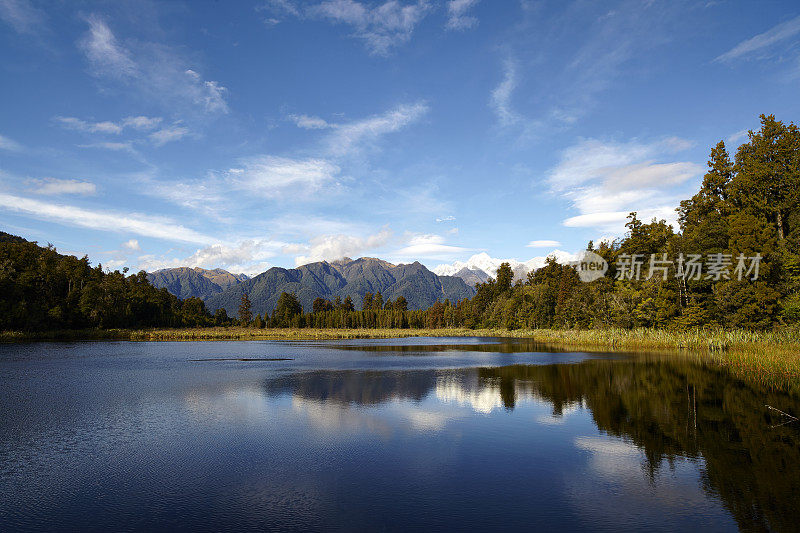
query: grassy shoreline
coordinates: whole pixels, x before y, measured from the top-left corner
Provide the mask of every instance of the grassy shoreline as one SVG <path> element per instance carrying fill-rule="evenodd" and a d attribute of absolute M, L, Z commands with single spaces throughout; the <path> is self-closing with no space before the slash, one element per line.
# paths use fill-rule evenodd
<path fill-rule="evenodd" d="M 155 341 L 242 340 L 317 340 L 418 337 L 483 337 L 524 338 L 556 347 L 592 350 L 668 350 L 702 355 L 706 359 L 725 368 L 738 377 L 769 387 L 788 390 L 800 390 L 800 330 L 780 330 L 772 332 L 756 332 L 741 330 L 702 329 L 683 331 L 649 329 L 545 330 L 519 330 L 446 328 L 442 329 L 263 329 L 232 327 L 226 328 L 153 329 L 149 330 L 84 330 L 29 333 L 25 332 L 0 332 L 0 342 L 107 340 Z"/>

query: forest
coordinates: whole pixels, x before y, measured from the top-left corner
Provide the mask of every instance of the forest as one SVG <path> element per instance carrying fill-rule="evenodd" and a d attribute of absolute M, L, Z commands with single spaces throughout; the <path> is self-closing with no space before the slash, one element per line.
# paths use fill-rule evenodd
<path fill-rule="evenodd" d="M 52 246 L 43 247 L 5 233 L 0 235 L 0 330 L 177 327 L 245 325 L 260 328 L 438 328 L 447 327 L 519 329 L 622 328 L 643 327 L 677 329 L 712 327 L 764 330 L 795 326 L 800 322 L 800 136 L 797 126 L 762 114 L 760 130 L 749 132 L 749 139 L 731 156 L 722 140 L 711 149 L 707 170 L 698 193 L 679 204 L 677 229 L 662 220 L 642 221 L 635 212 L 628 216 L 626 236 L 613 242 L 589 243 L 586 248 L 604 258 L 610 267 L 604 276 L 592 282 L 582 282 L 575 267 L 549 259 L 543 267 L 516 281 L 508 263 L 501 264 L 494 278 L 477 285 L 475 297 L 457 302 L 437 302 L 426 310 L 410 310 L 404 298 L 384 301 L 382 294 L 365 293 L 359 311 L 351 298 L 314 301 L 312 312 L 305 314 L 295 294 L 283 292 L 272 312 L 254 316 L 248 294 L 242 296 L 238 316 L 230 319 L 223 309 L 211 315 L 200 298 L 179 299 L 165 290 L 152 288 L 145 273 L 131 274 L 90 266 L 89 260 L 58 254 Z M 674 263 L 660 276 L 630 278 L 619 271 L 626 258 L 687 257 L 693 256 L 720 258 L 732 267 L 721 275 L 701 274 L 692 279 L 681 278 Z M 760 257 L 757 279 L 732 275 L 736 257 Z"/>

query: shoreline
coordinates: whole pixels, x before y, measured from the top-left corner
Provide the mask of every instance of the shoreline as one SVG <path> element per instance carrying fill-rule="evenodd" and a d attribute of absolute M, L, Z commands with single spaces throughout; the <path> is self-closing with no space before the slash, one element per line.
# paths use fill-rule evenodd
<path fill-rule="evenodd" d="M 769 332 L 757 332 L 741 330 L 703 329 L 676 331 L 654 329 L 534 330 L 477 329 L 455 328 L 427 329 L 263 329 L 238 327 L 130 330 L 117 329 L 101 330 L 79 330 L 36 332 L 0 332 L 0 343 L 63 341 L 221 341 L 294 340 L 331 340 L 424 337 L 491 337 L 513 339 L 526 339 L 554 347 L 589 350 L 669 350 L 681 354 L 697 354 L 727 370 L 738 377 L 767 387 L 800 392 L 800 330 L 788 329 Z"/>

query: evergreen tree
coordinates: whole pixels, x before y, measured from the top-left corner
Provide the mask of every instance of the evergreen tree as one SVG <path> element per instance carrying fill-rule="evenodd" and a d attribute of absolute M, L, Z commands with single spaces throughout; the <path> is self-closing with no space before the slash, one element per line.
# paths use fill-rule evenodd
<path fill-rule="evenodd" d="M 252 318 L 251 307 L 251 303 L 247 293 L 244 293 L 241 298 L 238 312 L 238 316 L 239 320 L 242 325 L 246 326 L 250 323 Z"/>

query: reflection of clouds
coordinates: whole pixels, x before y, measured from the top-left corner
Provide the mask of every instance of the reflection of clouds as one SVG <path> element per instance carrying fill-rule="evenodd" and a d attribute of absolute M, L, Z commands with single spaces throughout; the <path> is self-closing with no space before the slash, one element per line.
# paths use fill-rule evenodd
<path fill-rule="evenodd" d="M 553 414 L 543 415 L 536 418 L 536 421 L 540 424 L 552 426 L 564 424 L 568 416 L 579 411 L 584 408 L 582 399 L 581 401 L 569 403 L 562 406 L 560 415 Z"/>
<path fill-rule="evenodd" d="M 731 525 L 721 529 L 735 529 L 733 522 L 716 499 L 710 498 L 703 490 L 699 472 L 703 470 L 703 464 L 686 457 L 674 457 L 670 463 L 670 471 L 664 472 L 657 468 L 654 478 L 649 475 L 644 451 L 628 441 L 608 436 L 579 436 L 574 439 L 575 448 L 590 453 L 588 468 L 566 473 L 567 492 L 577 510 L 594 523 L 608 523 L 627 524 L 621 529 L 648 529 L 650 525 L 657 529 L 680 523 L 702 522 Z"/>
<path fill-rule="evenodd" d="M 303 415 L 313 427 L 326 431 L 335 431 L 351 433 L 361 431 L 367 431 L 384 436 L 391 435 L 392 429 L 389 423 L 382 417 L 372 415 L 361 409 L 354 409 L 347 405 L 343 405 L 335 402 L 324 402 L 307 399 L 293 394 L 291 404 L 293 410 L 297 413 Z"/>
<path fill-rule="evenodd" d="M 582 436 L 575 439 L 575 445 L 578 449 L 592 452 L 591 466 L 598 474 L 610 476 L 617 479 L 623 475 L 639 475 L 642 471 L 639 465 L 643 456 L 641 451 L 635 446 L 623 440 L 599 437 Z"/>
<path fill-rule="evenodd" d="M 261 418 L 270 411 L 265 408 L 267 398 L 260 386 L 256 385 L 241 386 L 229 387 L 213 390 L 195 388 L 188 391 L 184 398 L 184 403 L 188 411 L 197 418 L 207 419 L 211 420 Z"/>
<path fill-rule="evenodd" d="M 484 386 L 466 387 L 463 381 L 459 379 L 450 377 L 443 377 L 437 380 L 435 390 L 435 395 L 437 399 L 445 403 L 455 403 L 459 405 L 471 407 L 474 410 L 481 413 L 487 414 L 498 408 L 503 407 L 503 403 L 500 393 L 500 388 L 489 381 Z"/>
<path fill-rule="evenodd" d="M 439 431 L 443 430 L 447 422 L 451 417 L 444 413 L 431 410 L 415 409 L 410 409 L 407 415 L 407 419 L 414 429 L 422 431 Z"/>

